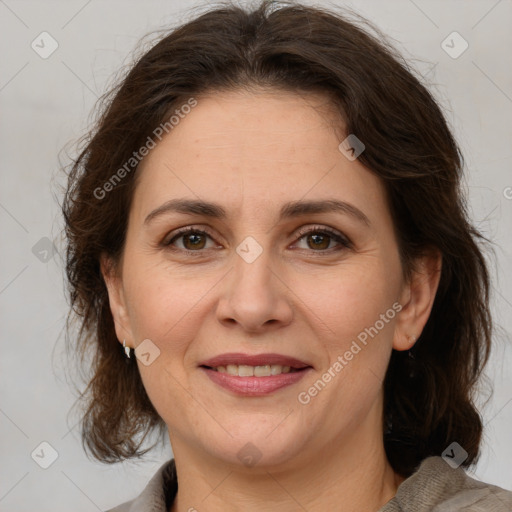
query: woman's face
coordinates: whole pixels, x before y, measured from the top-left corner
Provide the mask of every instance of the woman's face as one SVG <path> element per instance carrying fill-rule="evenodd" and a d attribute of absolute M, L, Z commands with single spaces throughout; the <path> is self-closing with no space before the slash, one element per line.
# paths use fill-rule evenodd
<path fill-rule="evenodd" d="M 327 100 L 320 96 L 264 91 L 256 93 L 222 93 L 197 98 L 197 106 L 142 160 L 130 214 L 125 249 L 116 278 L 108 283 L 118 336 L 134 348 L 146 340 L 137 353 L 137 363 L 149 397 L 168 427 L 175 455 L 182 452 L 236 464 L 290 465 L 333 451 L 372 450 L 372 442 L 381 442 L 382 384 L 393 344 L 399 335 L 401 301 L 407 300 L 407 287 L 403 280 L 397 245 L 383 184 L 357 160 L 351 161 L 337 148 L 341 141 L 333 128 L 336 118 L 327 111 Z M 287 373 L 281 366 L 306 366 Z M 259 360 L 242 358 L 264 354 Z M 225 359 L 208 360 L 228 354 Z"/>

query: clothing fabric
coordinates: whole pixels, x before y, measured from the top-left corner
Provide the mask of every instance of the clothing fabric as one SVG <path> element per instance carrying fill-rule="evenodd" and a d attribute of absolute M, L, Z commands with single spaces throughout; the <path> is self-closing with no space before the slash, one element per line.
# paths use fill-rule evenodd
<path fill-rule="evenodd" d="M 401 483 L 395 496 L 382 507 L 377 512 L 512 512 L 512 492 L 493 485 L 484 483 L 469 477 L 461 467 L 454 469 L 445 462 L 442 457 L 434 456 L 425 459 L 411 476 Z M 106 512 L 168 512 L 176 496 L 178 485 L 174 458 L 160 468 L 137 498 L 112 509 Z"/>

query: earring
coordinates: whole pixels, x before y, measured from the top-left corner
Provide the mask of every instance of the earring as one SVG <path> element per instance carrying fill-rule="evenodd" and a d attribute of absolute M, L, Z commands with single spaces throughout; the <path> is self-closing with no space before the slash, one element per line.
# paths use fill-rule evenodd
<path fill-rule="evenodd" d="M 129 359 L 131 358 L 131 348 L 126 346 L 126 340 L 123 340 L 123 346 L 125 353 L 126 358 Z"/>

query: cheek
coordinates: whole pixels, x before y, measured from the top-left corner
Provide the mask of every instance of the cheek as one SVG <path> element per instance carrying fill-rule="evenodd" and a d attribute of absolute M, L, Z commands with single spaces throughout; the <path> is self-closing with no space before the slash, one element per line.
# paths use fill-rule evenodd
<path fill-rule="evenodd" d="M 149 339 L 158 347 L 159 355 L 150 365 L 146 366 L 137 358 L 137 362 L 144 387 L 152 404 L 167 424 L 171 424 L 176 416 L 183 417 L 187 416 L 186 408 L 191 406 L 183 389 L 187 387 L 188 373 L 190 369 L 190 350 L 193 340 L 197 338 L 203 320 L 199 318 L 208 303 L 208 294 L 215 282 L 207 277 L 188 279 L 175 270 L 170 269 L 163 265 L 155 265 L 144 267 L 145 263 L 132 261 L 129 268 L 134 269 L 127 280 L 126 293 L 130 298 L 129 305 L 130 322 L 136 345 L 145 339 Z"/>
<path fill-rule="evenodd" d="M 132 260 L 126 262 L 126 268 L 132 269 L 126 274 L 125 285 L 131 329 L 136 343 L 148 338 L 155 342 L 163 351 L 175 353 L 183 351 L 193 334 L 200 326 L 196 318 L 208 296 L 208 291 L 215 285 L 215 280 L 212 276 L 204 275 L 200 278 L 188 272 L 186 277 L 182 275 L 175 269 L 170 269 L 161 264 L 148 266 L 145 261 Z"/>
<path fill-rule="evenodd" d="M 293 288 L 313 315 L 309 315 L 314 322 L 320 338 L 330 350 L 342 350 L 368 328 L 377 324 L 379 335 L 385 336 L 392 331 L 396 311 L 392 307 L 398 296 L 400 283 L 396 266 L 392 261 L 385 261 L 379 257 L 369 256 L 358 261 L 354 260 L 335 268 L 330 272 L 322 272 L 317 275 L 297 276 Z M 386 317 L 382 320 L 381 314 Z"/>
<path fill-rule="evenodd" d="M 301 391 L 317 393 L 310 403 L 313 411 L 321 417 L 326 428 L 334 430 L 339 428 L 339 418 L 328 413 L 334 409 L 350 412 L 350 422 L 357 425 L 379 394 L 391 354 L 400 279 L 392 262 L 372 256 L 353 264 L 348 264 L 342 269 L 338 268 L 328 275 L 309 279 L 301 278 L 303 286 L 299 296 L 309 297 L 309 301 L 304 301 L 309 311 L 308 316 L 314 324 L 315 333 L 325 355 L 320 373 Z M 316 392 L 318 379 L 326 382 L 325 391 Z"/>

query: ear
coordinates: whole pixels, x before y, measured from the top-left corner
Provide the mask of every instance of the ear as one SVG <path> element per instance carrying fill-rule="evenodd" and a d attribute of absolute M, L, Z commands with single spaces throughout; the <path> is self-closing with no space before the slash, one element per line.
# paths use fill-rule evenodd
<path fill-rule="evenodd" d="M 132 333 L 130 326 L 129 317 L 126 306 L 126 302 L 123 287 L 122 278 L 118 272 L 115 264 L 108 256 L 102 255 L 100 259 L 100 264 L 101 272 L 107 288 L 109 299 L 110 308 L 115 325 L 116 335 L 121 344 L 125 340 L 127 346 L 134 348 Z"/>
<path fill-rule="evenodd" d="M 398 313 L 393 342 L 393 349 L 400 351 L 409 350 L 419 337 L 430 315 L 440 280 L 442 264 L 442 256 L 439 250 L 433 248 L 425 252 L 423 256 L 415 260 L 414 268 L 409 282 L 404 285 L 399 302 L 402 306 L 402 310 Z"/>

